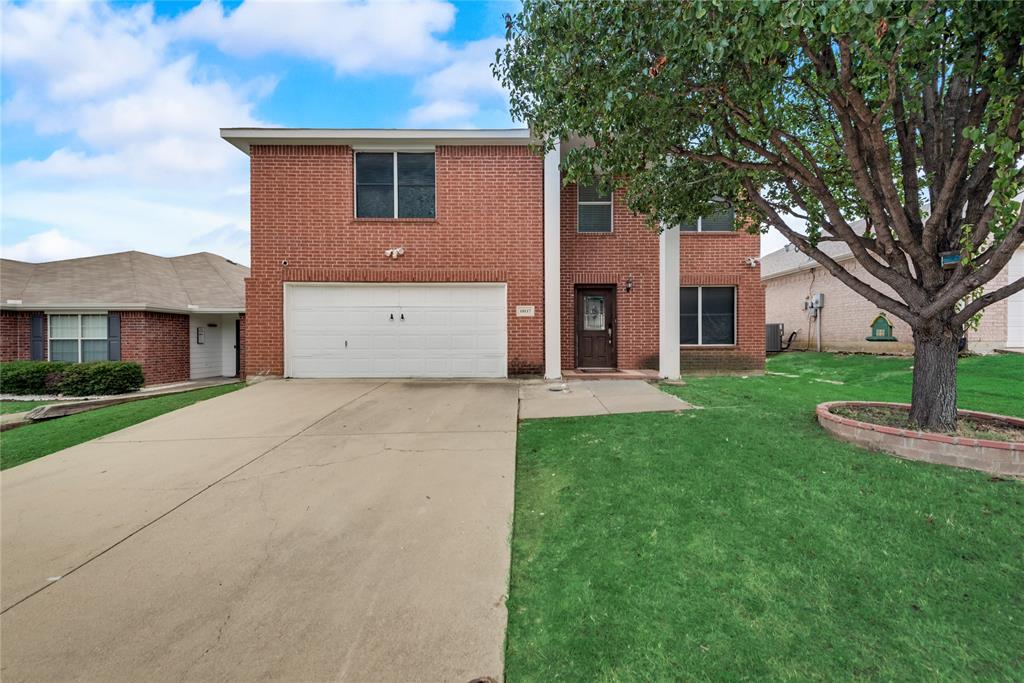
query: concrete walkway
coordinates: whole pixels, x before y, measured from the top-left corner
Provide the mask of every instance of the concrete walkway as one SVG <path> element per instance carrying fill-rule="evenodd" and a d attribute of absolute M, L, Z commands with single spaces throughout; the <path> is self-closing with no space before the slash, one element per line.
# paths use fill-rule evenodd
<path fill-rule="evenodd" d="M 280 381 L 263 383 L 183 409 L 2 473 L 2 680 L 339 680 L 466 681 L 479 676 L 501 677 L 515 452 L 517 385 L 503 382 Z"/>
<path fill-rule="evenodd" d="M 620 413 L 660 412 L 690 409 L 694 407 L 642 380 L 571 380 L 565 383 L 523 383 L 520 388 L 520 419 L 602 415 Z"/>

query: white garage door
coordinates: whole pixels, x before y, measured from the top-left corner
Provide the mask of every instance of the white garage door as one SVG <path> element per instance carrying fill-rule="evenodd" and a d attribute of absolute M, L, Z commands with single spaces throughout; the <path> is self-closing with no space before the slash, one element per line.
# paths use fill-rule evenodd
<path fill-rule="evenodd" d="M 289 377 L 464 377 L 506 377 L 507 326 L 505 284 L 425 285 L 287 284 L 285 295 L 285 371 Z"/>
<path fill-rule="evenodd" d="M 1007 346 L 1011 348 L 1024 348 L 1024 292 L 1019 292 L 1008 297 L 1007 324 Z M 1008 265 L 1009 283 L 1024 277 L 1024 249 L 1018 249 L 1012 257 Z"/>

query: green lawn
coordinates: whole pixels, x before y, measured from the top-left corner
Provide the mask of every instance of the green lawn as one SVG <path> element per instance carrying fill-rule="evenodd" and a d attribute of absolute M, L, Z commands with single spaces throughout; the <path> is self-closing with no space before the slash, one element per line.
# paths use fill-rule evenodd
<path fill-rule="evenodd" d="M 0 402 L 0 414 L 8 414 L 26 412 L 30 411 L 35 408 L 53 402 L 41 401 L 27 401 L 5 400 Z"/>
<path fill-rule="evenodd" d="M 910 359 L 794 353 L 771 358 L 767 370 L 789 376 L 695 378 L 669 391 L 705 409 L 676 414 L 646 414 L 530 421 L 520 425 L 506 671 L 509 681 L 816 680 L 1024 680 L 1024 484 L 969 471 L 904 461 L 834 441 L 814 422 L 813 409 L 818 402 L 839 399 L 910 400 Z M 964 359 L 960 365 L 960 406 L 1024 416 L 1024 355 Z"/>
<path fill-rule="evenodd" d="M 107 434 L 177 409 L 242 388 L 244 383 L 234 383 L 125 403 L 48 421 L 28 425 L 0 433 L 0 469 L 5 469 Z"/>

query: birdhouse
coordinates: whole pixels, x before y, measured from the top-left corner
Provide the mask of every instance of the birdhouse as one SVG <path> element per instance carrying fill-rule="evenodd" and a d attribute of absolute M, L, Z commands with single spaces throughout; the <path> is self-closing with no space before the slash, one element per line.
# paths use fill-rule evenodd
<path fill-rule="evenodd" d="M 897 341 L 892 332 L 892 325 L 883 314 L 879 314 L 871 325 L 871 329 L 870 336 L 865 339 L 870 342 L 889 341 Z"/>
<path fill-rule="evenodd" d="M 939 253 L 940 259 L 940 265 L 942 269 L 950 270 L 956 268 L 961 261 L 961 254 L 957 251 L 947 251 Z"/>

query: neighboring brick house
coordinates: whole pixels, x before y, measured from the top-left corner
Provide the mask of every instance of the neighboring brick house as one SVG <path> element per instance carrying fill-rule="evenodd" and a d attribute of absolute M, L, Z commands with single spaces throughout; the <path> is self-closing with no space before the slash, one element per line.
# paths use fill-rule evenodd
<path fill-rule="evenodd" d="M 244 281 L 250 269 L 208 252 L 168 258 L 132 251 L 99 256 L 42 263 L 0 260 L 0 361 L 27 360 L 54 360 L 76 362 L 103 360 L 136 361 L 142 366 L 147 385 L 239 374 L 244 353 L 240 332 L 244 315 Z"/>
<path fill-rule="evenodd" d="M 249 155 L 251 162 L 251 274 L 246 284 L 247 376 L 310 377 L 500 377 L 527 373 L 559 378 L 565 370 L 657 370 L 663 377 L 677 377 L 681 368 L 705 371 L 762 369 L 764 361 L 763 291 L 758 268 L 759 236 L 733 230 L 731 214 L 660 233 L 626 208 L 622 193 L 604 197 L 595 189 L 562 184 L 559 148 L 542 158 L 531 147 L 535 142 L 526 130 L 461 130 L 222 129 L 222 137 Z"/>
<path fill-rule="evenodd" d="M 912 331 L 906 323 L 892 314 L 882 310 L 838 280 L 817 263 L 791 246 L 787 246 L 762 258 L 762 277 L 766 290 L 766 323 L 783 323 L 785 339 L 795 332 L 791 348 L 803 350 L 818 348 L 818 320 L 814 309 L 806 308 L 804 302 L 817 294 L 824 294 L 824 305 L 820 311 L 820 340 L 822 350 L 882 353 L 913 353 Z M 989 353 L 997 349 L 1024 347 L 1024 293 L 1019 293 L 985 308 L 978 329 L 967 331 L 968 349 L 980 353 Z M 890 296 L 896 296 L 892 289 L 866 272 L 844 243 L 829 242 L 819 245 L 850 273 Z M 1024 275 L 1024 248 L 1019 248 L 1006 268 L 984 287 L 992 291 Z M 872 323 L 882 314 L 891 327 L 895 341 L 870 341 Z"/>

